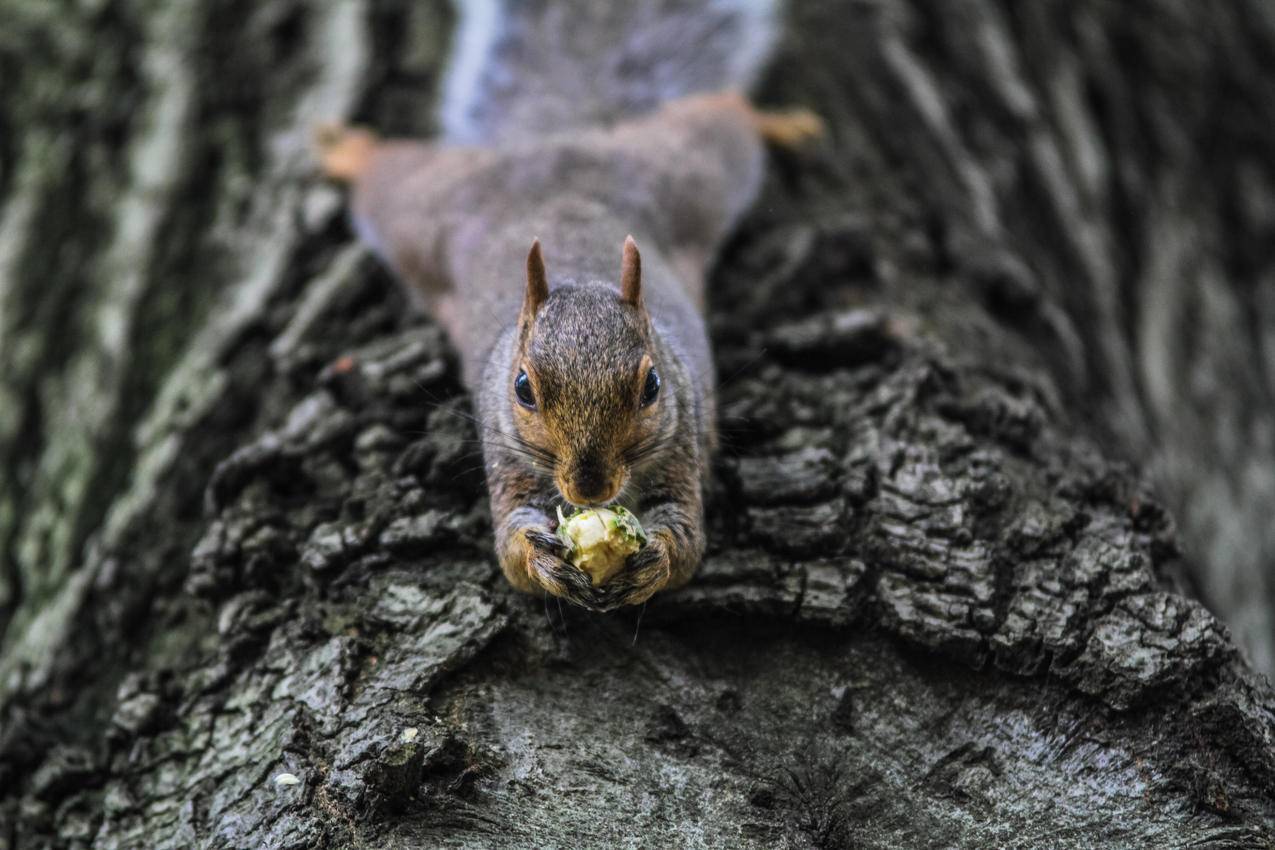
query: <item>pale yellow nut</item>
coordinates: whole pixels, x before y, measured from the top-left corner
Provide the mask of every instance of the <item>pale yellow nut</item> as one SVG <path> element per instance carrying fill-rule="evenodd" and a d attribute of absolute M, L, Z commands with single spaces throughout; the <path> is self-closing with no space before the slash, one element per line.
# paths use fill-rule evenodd
<path fill-rule="evenodd" d="M 566 518 L 559 508 L 559 521 L 558 534 L 568 549 L 567 560 L 590 576 L 592 586 L 598 586 L 606 582 L 623 567 L 629 556 L 640 550 L 646 541 L 646 536 L 636 517 L 624 508 L 618 507 L 614 509 L 602 508 L 582 510 Z"/>

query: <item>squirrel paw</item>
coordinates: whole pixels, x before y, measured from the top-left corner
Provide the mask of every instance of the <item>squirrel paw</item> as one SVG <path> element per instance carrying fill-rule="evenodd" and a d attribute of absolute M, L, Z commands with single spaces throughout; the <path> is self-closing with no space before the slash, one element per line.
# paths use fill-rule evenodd
<path fill-rule="evenodd" d="M 327 124 L 316 128 L 315 139 L 318 146 L 321 170 L 327 178 L 343 182 L 351 182 L 358 179 L 367 169 L 377 142 L 376 134 L 362 128 L 353 128 L 337 124 Z"/>
<path fill-rule="evenodd" d="M 823 120 L 813 112 L 803 109 L 784 111 L 754 111 L 754 121 L 758 132 L 766 143 L 776 147 L 796 149 L 823 135 L 825 130 Z"/>
<path fill-rule="evenodd" d="M 527 574 L 533 584 L 542 588 L 549 593 L 590 610 L 599 611 L 604 610 L 604 599 L 599 589 L 594 588 L 590 576 L 577 567 L 564 560 L 565 547 L 557 536 L 543 530 L 527 529 L 524 534 L 529 545 L 525 547 Z"/>
<path fill-rule="evenodd" d="M 661 537 L 652 535 L 647 544 L 630 558 L 623 572 L 613 578 L 606 587 L 607 593 L 604 610 L 611 610 L 626 605 L 637 605 L 645 602 L 668 585 L 671 577 L 671 560 L 667 542 Z"/>

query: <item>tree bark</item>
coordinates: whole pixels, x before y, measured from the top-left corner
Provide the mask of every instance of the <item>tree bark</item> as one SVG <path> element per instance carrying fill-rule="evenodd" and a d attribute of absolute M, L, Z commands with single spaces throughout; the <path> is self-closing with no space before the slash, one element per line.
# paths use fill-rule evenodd
<path fill-rule="evenodd" d="M 1259 847 L 1275 845 L 1275 695 L 1192 589 L 1233 617 L 1253 657 L 1270 669 L 1256 621 L 1270 616 L 1270 530 L 1253 518 L 1270 503 L 1271 348 L 1270 234 L 1272 17 L 1262 4 L 909 2 L 794 4 L 760 97 L 819 110 L 830 133 L 815 152 L 775 157 L 766 193 L 717 266 L 711 290 L 723 440 L 710 501 L 710 553 L 693 583 L 638 610 L 597 616 L 510 591 L 494 562 L 475 435 L 448 342 L 346 232 L 339 193 L 315 181 L 308 137 L 316 121 L 355 118 L 390 131 L 426 134 L 450 19 L 442 5 L 399 2 L 96 2 L 60 9 L 0 0 L 0 629 L 0 847 L 375 847 Z"/>

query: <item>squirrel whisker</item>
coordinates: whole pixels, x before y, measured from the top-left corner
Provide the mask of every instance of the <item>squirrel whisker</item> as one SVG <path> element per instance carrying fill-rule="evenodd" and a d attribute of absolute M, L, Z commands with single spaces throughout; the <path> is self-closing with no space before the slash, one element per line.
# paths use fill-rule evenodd
<path fill-rule="evenodd" d="M 623 455 L 625 462 L 632 466 L 658 453 L 675 442 L 676 434 L 658 434 L 639 443 L 627 450 Z"/>
<path fill-rule="evenodd" d="M 531 443 L 520 436 L 506 432 L 472 415 L 440 402 L 425 402 L 436 408 L 472 423 L 481 430 L 503 438 L 507 441 L 502 447 L 524 458 L 537 460 L 549 467 L 550 471 L 558 462 L 558 456 L 551 451 Z"/>

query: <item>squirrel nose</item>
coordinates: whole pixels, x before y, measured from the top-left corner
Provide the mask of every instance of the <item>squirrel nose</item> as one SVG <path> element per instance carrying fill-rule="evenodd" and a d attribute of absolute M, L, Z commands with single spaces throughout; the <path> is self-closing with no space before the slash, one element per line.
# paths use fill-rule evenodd
<path fill-rule="evenodd" d="M 607 478 L 600 464 L 595 461 L 586 461 L 579 464 L 574 472 L 572 479 L 573 489 L 576 495 L 582 500 L 590 502 L 596 502 L 601 501 L 607 486 Z"/>
<path fill-rule="evenodd" d="M 587 456 L 577 459 L 568 467 L 560 472 L 557 477 L 557 485 L 561 494 L 569 503 L 581 507 L 594 507 L 606 504 L 616 498 L 623 486 L 624 474 L 621 469 L 608 466 L 599 457 Z"/>

